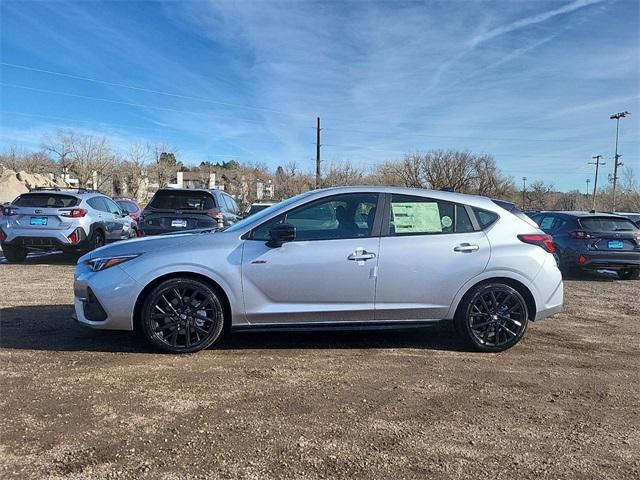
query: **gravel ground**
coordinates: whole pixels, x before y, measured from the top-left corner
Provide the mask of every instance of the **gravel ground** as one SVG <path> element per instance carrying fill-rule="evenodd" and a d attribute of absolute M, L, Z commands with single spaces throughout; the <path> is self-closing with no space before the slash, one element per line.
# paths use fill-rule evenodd
<path fill-rule="evenodd" d="M 447 328 L 398 332 L 353 333 L 237 334 L 222 346 L 188 356 L 157 355 L 131 333 L 91 331 L 71 322 L 73 258 L 55 255 L 29 260 L 25 265 L 0 265 L 3 293 L 0 299 L 0 373 L 1 383 L 0 478 L 158 478 L 163 479 L 372 478 L 636 479 L 640 476 L 639 363 L 640 282 L 592 276 L 567 280 L 564 313 L 530 326 L 521 344 L 502 354 L 469 353 Z"/>

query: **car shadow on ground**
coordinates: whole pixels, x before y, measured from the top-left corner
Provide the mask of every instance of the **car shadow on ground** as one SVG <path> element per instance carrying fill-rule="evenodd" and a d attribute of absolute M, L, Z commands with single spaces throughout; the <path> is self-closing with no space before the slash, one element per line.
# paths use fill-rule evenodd
<path fill-rule="evenodd" d="M 132 332 L 94 330 L 79 324 L 72 319 L 73 309 L 71 305 L 11 306 L 0 310 L 0 348 L 26 350 L 156 353 L 139 334 Z M 326 349 L 366 349 L 405 348 L 456 351 L 468 351 L 466 345 L 458 338 L 450 324 L 443 323 L 427 328 L 381 330 L 290 332 L 279 331 L 269 332 L 234 332 L 212 349 L 225 350 Z"/>
<path fill-rule="evenodd" d="M 23 262 L 15 263 L 10 262 L 3 256 L 0 250 L 0 265 L 6 264 L 19 265 L 23 264 L 26 265 L 75 265 L 82 254 L 80 253 L 74 253 L 58 251 L 46 252 L 34 252 L 28 253 L 27 257 Z"/>
<path fill-rule="evenodd" d="M 620 281 L 620 279 L 615 271 L 605 270 L 600 270 L 596 271 L 589 271 L 567 272 L 563 272 L 562 276 L 564 281 L 574 281 L 605 282 Z"/>

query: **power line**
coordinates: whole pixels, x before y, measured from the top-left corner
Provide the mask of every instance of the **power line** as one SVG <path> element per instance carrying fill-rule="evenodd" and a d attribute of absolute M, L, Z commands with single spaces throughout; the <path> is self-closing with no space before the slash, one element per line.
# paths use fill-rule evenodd
<path fill-rule="evenodd" d="M 247 109 L 294 116 L 302 116 L 307 117 L 307 115 L 280 111 L 263 107 L 259 107 L 215 100 L 204 97 L 193 96 L 158 90 L 141 87 L 87 77 L 60 72 L 36 68 L 24 65 L 5 62 L 0 62 L 0 65 L 31 71 L 70 78 L 99 84 L 129 89 L 149 93 L 203 102 L 229 107 Z"/>

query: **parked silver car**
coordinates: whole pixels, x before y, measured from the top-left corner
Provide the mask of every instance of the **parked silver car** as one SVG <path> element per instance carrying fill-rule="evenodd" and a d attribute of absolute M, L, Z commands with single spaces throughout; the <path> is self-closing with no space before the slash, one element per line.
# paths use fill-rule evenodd
<path fill-rule="evenodd" d="M 167 352 L 192 352 L 211 346 L 226 329 L 383 327 L 426 325 L 445 319 L 454 320 L 457 331 L 475 348 L 485 351 L 500 351 L 515 345 L 523 335 L 529 321 L 542 319 L 560 311 L 563 300 L 563 283 L 554 256 L 552 239 L 526 218 L 511 214 L 488 198 L 429 190 L 386 187 L 345 187 L 311 191 L 279 203 L 221 231 L 210 230 L 140 239 L 101 248 L 79 259 L 75 275 L 75 312 L 79 322 L 99 329 L 140 330 L 153 345 Z"/>
<path fill-rule="evenodd" d="M 38 188 L 20 195 L 11 204 L 3 206 L 3 214 L 0 218 L 0 238 L 2 250 L 6 259 L 11 262 L 24 261 L 29 250 L 56 250 L 85 251 L 101 247 L 108 243 L 136 236 L 137 223 L 109 197 L 99 192 L 81 189 Z"/>

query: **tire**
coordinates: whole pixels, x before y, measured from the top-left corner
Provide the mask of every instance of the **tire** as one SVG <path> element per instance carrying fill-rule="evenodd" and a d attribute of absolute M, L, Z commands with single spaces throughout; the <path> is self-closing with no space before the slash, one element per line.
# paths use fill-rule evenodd
<path fill-rule="evenodd" d="M 105 236 L 102 230 L 96 229 L 93 234 L 91 238 L 89 250 L 94 250 L 103 246 L 106 244 L 105 240 Z"/>
<path fill-rule="evenodd" d="M 221 337 L 225 323 L 225 314 L 222 301 L 219 294 L 209 286 L 201 281 L 189 278 L 178 278 L 165 281 L 154 288 L 147 296 L 144 302 L 141 314 L 141 325 L 144 336 L 157 349 L 170 353 L 192 353 L 209 347 Z"/>
<path fill-rule="evenodd" d="M 13 263 L 19 263 L 23 262 L 26 258 L 27 254 L 27 249 L 23 247 L 7 245 L 2 245 L 2 252 L 7 261 Z"/>
<path fill-rule="evenodd" d="M 456 329 L 462 336 L 468 345 L 476 350 L 487 352 L 498 352 L 506 350 L 517 344 L 525 333 L 528 324 L 529 314 L 525 299 L 519 292 L 510 286 L 502 283 L 484 283 L 474 287 L 464 296 L 456 313 L 455 319 Z"/>
<path fill-rule="evenodd" d="M 629 268 L 617 271 L 617 274 L 620 279 L 627 280 L 636 280 L 640 278 L 640 268 Z"/>

